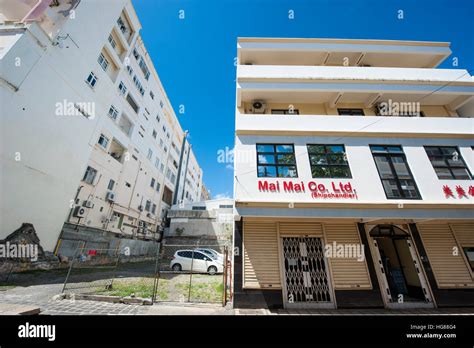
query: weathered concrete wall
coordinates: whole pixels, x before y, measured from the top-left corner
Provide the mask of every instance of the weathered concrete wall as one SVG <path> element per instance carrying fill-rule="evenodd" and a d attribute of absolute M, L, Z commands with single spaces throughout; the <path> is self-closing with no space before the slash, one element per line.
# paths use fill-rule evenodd
<path fill-rule="evenodd" d="M 123 238 L 119 238 L 116 234 L 98 229 L 79 226 L 76 231 L 76 225 L 64 224 L 57 254 L 62 257 L 69 257 L 73 256 L 78 247 L 84 244 L 84 247 L 90 249 L 107 249 L 109 254 L 114 254 L 119 247 L 122 254 L 126 247 L 130 257 L 131 256 L 152 256 L 156 251 L 158 243 L 155 241 L 139 240 Z"/>

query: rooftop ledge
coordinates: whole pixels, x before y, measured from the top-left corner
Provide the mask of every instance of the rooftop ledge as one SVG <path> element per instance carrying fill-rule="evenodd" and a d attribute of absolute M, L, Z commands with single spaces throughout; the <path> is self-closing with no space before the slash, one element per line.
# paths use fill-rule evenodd
<path fill-rule="evenodd" d="M 374 116 L 348 116 L 326 115 L 271 115 L 237 114 L 236 119 L 236 135 L 298 135 L 302 136 L 309 135 L 337 136 L 342 135 L 354 137 L 424 137 L 447 138 L 465 138 L 474 139 L 474 118 L 442 117 L 414 117 Z"/>

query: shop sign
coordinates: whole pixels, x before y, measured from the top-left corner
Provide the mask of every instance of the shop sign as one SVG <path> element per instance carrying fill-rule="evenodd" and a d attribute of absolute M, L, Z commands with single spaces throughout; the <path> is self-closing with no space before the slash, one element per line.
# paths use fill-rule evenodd
<path fill-rule="evenodd" d="M 462 187 L 461 185 L 456 185 L 453 189 L 452 187 L 448 185 L 444 185 L 443 188 L 443 192 L 446 198 L 455 198 L 453 199 L 460 198 L 458 199 L 473 197 L 474 195 L 474 186 L 472 185 L 471 185 L 467 188 Z"/>
<path fill-rule="evenodd" d="M 333 181 L 328 184 L 319 183 L 314 181 L 304 182 L 305 181 L 295 182 L 286 180 L 284 181 L 269 182 L 268 180 L 258 180 L 258 190 L 262 192 L 277 193 L 283 192 L 288 193 L 310 193 L 312 198 L 318 198 L 331 199 L 335 198 L 350 199 L 358 199 L 357 193 L 350 182 Z"/>

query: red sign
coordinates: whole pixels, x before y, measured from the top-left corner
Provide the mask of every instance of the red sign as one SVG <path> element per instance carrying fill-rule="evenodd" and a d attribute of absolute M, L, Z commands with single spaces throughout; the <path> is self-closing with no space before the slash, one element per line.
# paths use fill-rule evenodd
<path fill-rule="evenodd" d="M 301 182 L 283 181 L 282 180 L 281 185 L 279 181 L 274 182 L 270 182 L 266 180 L 258 180 L 258 187 L 259 191 L 263 192 L 278 193 L 282 191 L 289 193 L 301 193 L 310 192 L 312 198 L 333 198 L 354 199 L 358 199 L 356 191 L 352 187 L 351 183 L 336 182 L 332 181 L 327 188 L 325 184 L 312 181 L 306 183 L 302 181 Z"/>
<path fill-rule="evenodd" d="M 88 255 L 94 256 L 97 255 L 97 250 L 90 249 L 88 252 Z"/>
<path fill-rule="evenodd" d="M 443 192 L 446 198 L 456 198 L 454 191 L 456 192 L 457 196 L 457 198 L 469 198 L 468 195 L 470 196 L 474 196 L 474 186 L 471 185 L 467 190 L 467 193 L 466 191 L 462 186 L 458 185 L 456 185 L 454 190 L 449 186 L 444 184 L 443 188 Z"/>

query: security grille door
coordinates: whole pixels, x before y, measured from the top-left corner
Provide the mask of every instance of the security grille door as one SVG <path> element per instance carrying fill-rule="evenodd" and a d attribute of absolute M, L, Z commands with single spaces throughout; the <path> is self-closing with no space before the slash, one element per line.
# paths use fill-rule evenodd
<path fill-rule="evenodd" d="M 285 304 L 287 308 L 322 307 L 333 308 L 332 291 L 327 269 L 328 269 L 324 254 L 323 244 L 321 238 L 309 237 L 282 237 L 284 265 L 285 289 Z"/>

